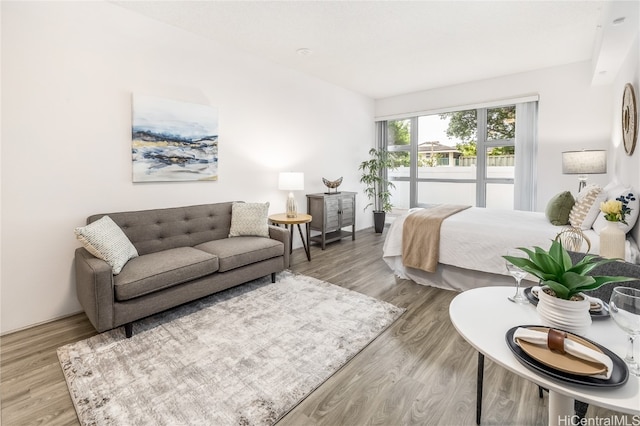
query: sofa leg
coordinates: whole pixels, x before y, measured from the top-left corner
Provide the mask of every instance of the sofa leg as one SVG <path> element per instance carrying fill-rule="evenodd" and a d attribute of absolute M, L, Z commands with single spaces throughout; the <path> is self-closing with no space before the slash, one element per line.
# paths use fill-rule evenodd
<path fill-rule="evenodd" d="M 271 273 L 271 282 L 274 283 L 276 282 L 276 273 L 274 272 L 275 273 Z"/>
<path fill-rule="evenodd" d="M 125 334 L 126 338 L 131 338 L 133 334 L 133 323 L 128 323 L 124 325 L 125 330 Z"/>

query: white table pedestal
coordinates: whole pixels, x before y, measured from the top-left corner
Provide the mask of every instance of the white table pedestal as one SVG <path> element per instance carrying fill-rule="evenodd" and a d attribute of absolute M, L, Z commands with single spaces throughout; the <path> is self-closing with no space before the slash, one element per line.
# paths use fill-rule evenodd
<path fill-rule="evenodd" d="M 570 420 L 574 413 L 574 398 L 562 394 L 553 390 L 549 390 L 548 425 L 551 426 L 567 425 L 572 424 Z"/>

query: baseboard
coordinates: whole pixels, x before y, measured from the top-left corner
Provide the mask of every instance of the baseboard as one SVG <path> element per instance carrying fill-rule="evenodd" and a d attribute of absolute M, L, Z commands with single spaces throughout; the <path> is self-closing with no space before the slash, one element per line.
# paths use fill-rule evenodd
<path fill-rule="evenodd" d="M 7 335 L 22 331 L 28 330 L 32 328 L 44 325 L 50 323 L 77 315 L 84 312 L 83 310 L 79 310 L 79 311 L 67 314 L 57 317 L 36 323 L 26 326 L 11 330 L 2 332 L 0 333 L 0 337 L 3 337 Z"/>

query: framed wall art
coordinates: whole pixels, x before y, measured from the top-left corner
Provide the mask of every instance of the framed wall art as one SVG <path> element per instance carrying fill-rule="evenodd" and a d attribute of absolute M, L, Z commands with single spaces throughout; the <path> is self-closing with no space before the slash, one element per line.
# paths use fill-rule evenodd
<path fill-rule="evenodd" d="M 133 94 L 132 103 L 132 140 L 133 182 L 184 181 L 215 181 L 218 177 L 218 112 L 216 108 L 206 105 L 190 103 L 149 96 Z"/>
<path fill-rule="evenodd" d="M 624 88 L 622 104 L 622 129 L 623 145 L 626 153 L 630 156 L 633 154 L 636 145 L 638 133 L 638 112 L 635 93 L 632 84 L 627 83 Z"/>

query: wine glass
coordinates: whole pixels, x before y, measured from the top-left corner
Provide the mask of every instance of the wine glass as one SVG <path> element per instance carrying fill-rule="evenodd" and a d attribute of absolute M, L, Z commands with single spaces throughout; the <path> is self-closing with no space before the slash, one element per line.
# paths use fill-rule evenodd
<path fill-rule="evenodd" d="M 625 360 L 631 375 L 640 376 L 640 365 L 634 354 L 634 342 L 640 335 L 640 289 L 625 287 L 615 287 L 611 295 L 609 307 L 611 316 L 619 327 L 628 334 L 629 347 Z"/>
<path fill-rule="evenodd" d="M 525 304 L 529 303 L 527 299 L 523 294 L 520 284 L 522 279 L 527 276 L 527 272 L 518 267 L 507 260 L 505 260 L 507 270 L 509 274 L 513 276 L 516 282 L 516 290 L 514 295 L 507 298 L 514 303 L 521 304 Z M 508 250 L 507 255 L 515 257 L 522 257 L 520 252 L 516 250 Z"/>

